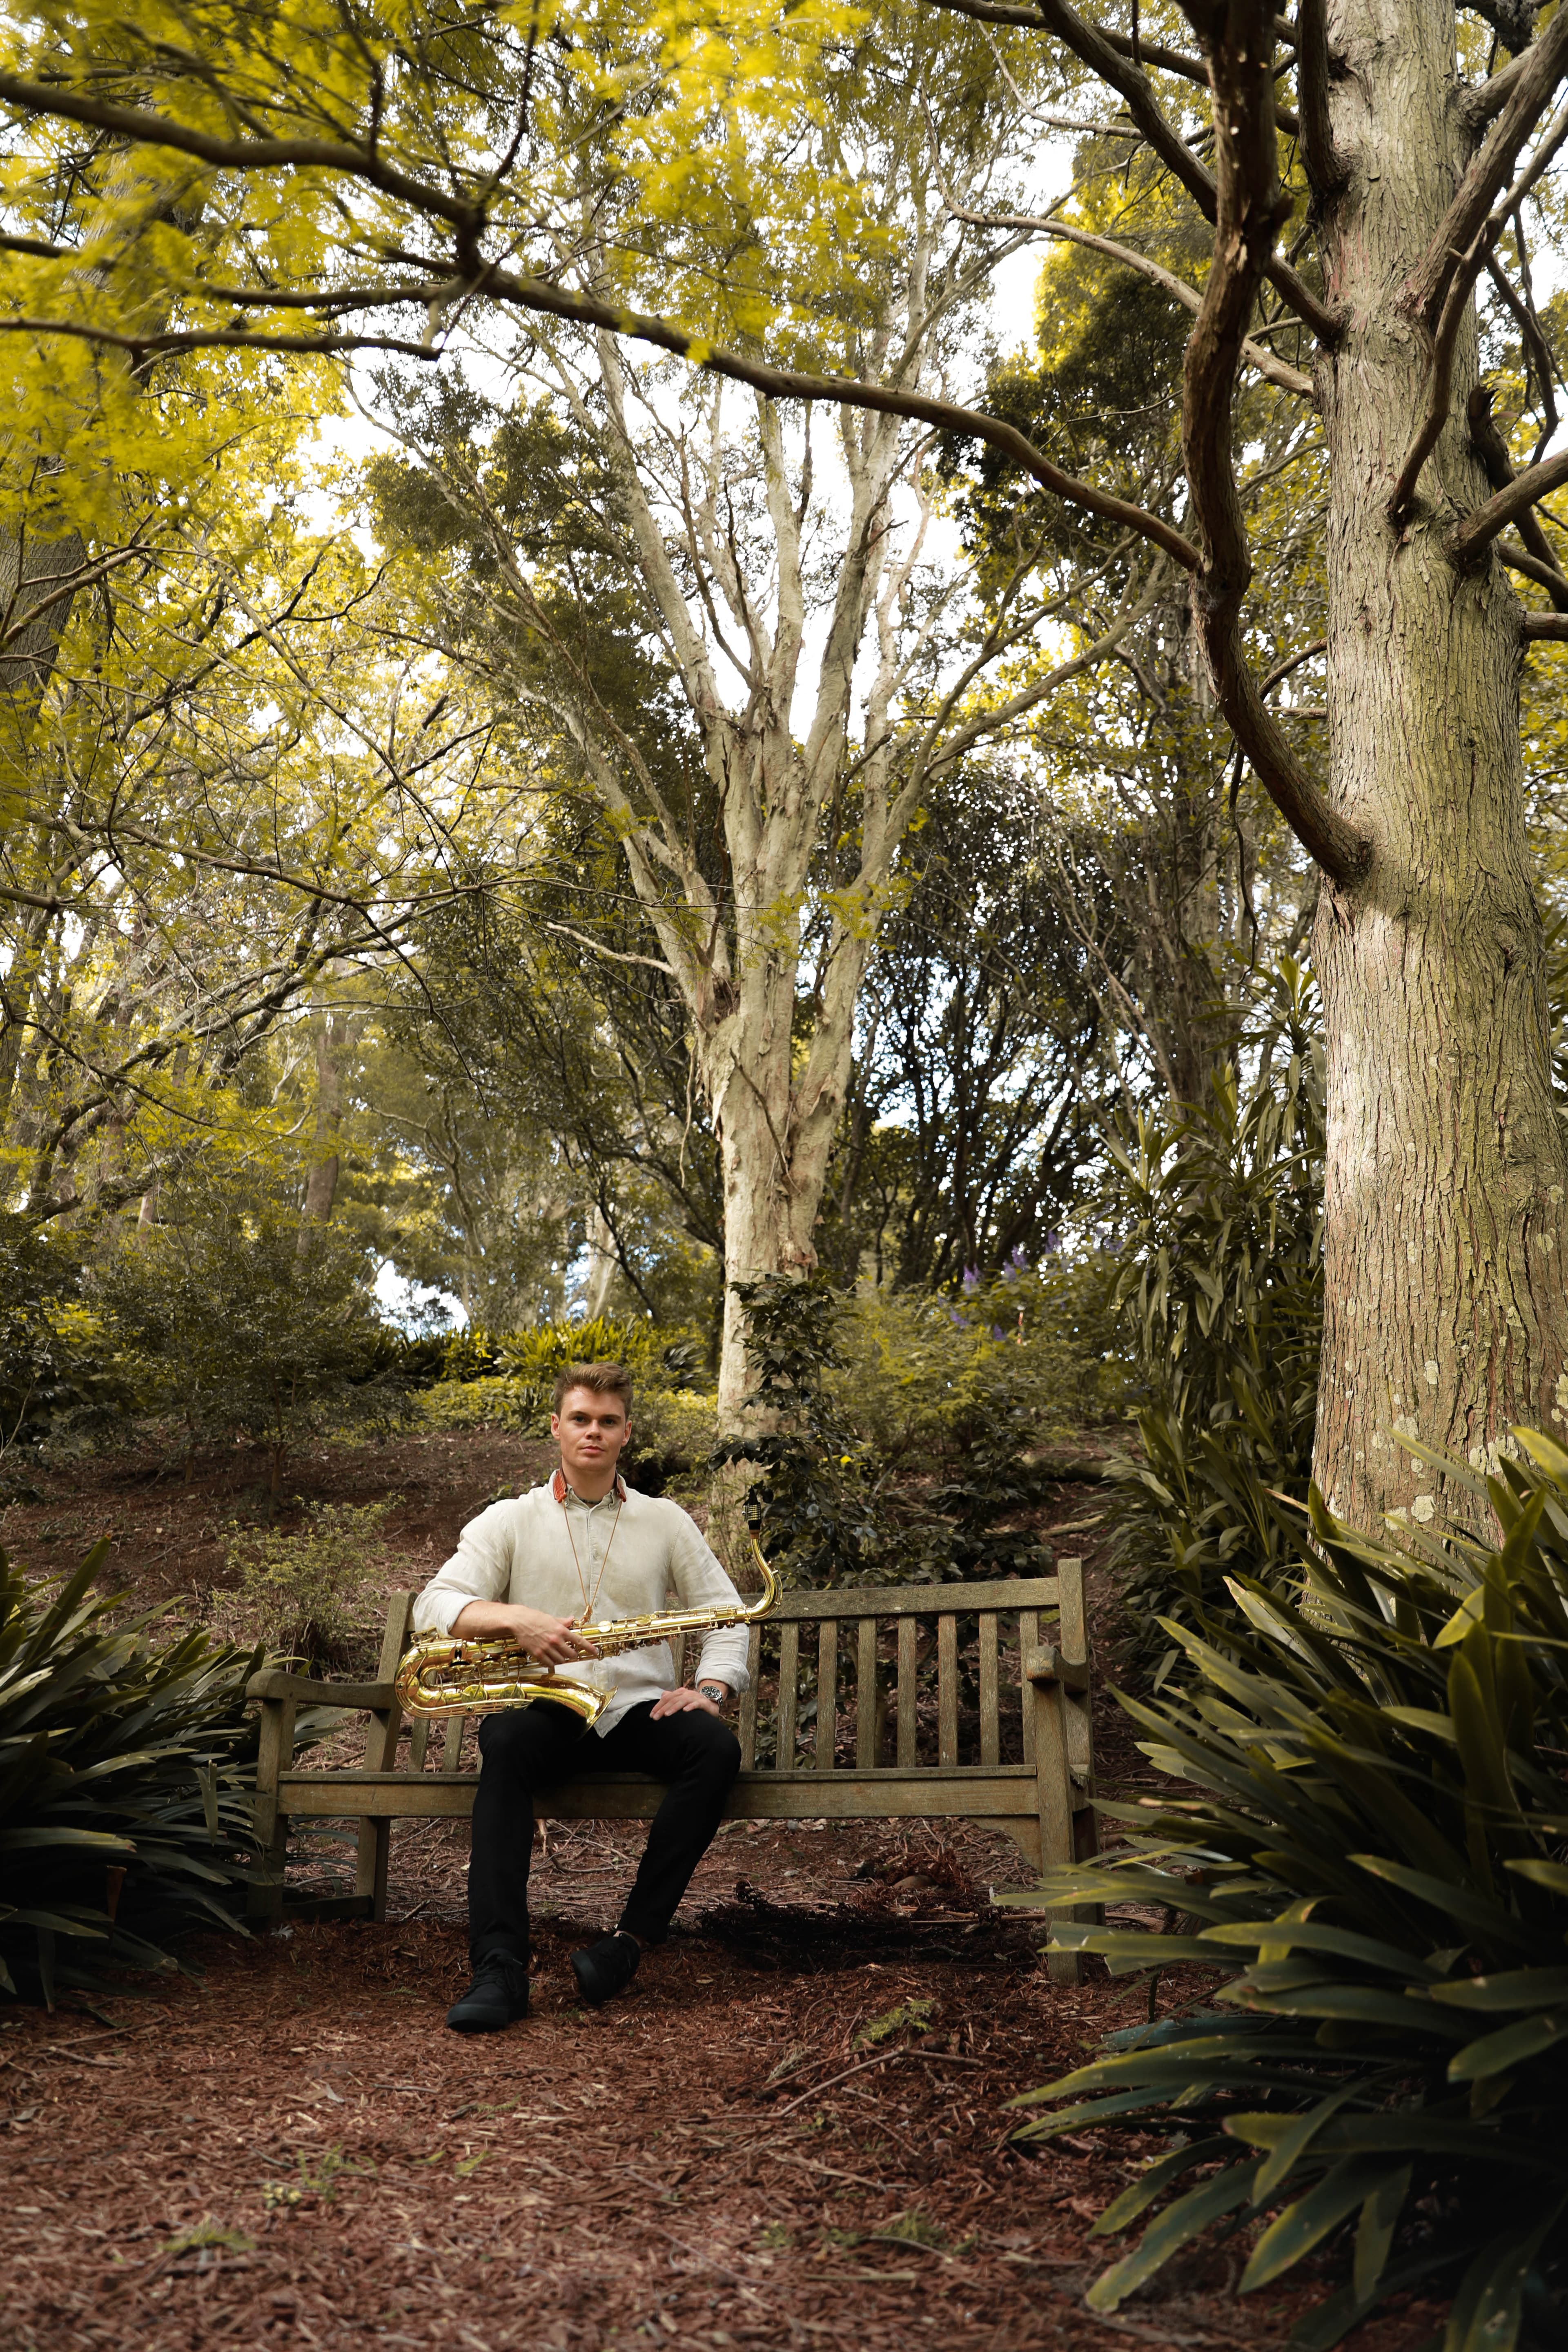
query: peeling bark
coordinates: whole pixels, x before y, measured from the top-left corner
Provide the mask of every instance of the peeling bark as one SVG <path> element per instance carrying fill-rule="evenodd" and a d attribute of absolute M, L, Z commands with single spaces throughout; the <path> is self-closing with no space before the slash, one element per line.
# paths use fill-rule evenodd
<path fill-rule="evenodd" d="M 1489 484 L 1462 422 L 1478 372 L 1475 314 L 1468 303 L 1453 348 L 1453 405 L 1402 526 L 1389 520 L 1389 496 L 1430 403 L 1431 339 L 1411 308 L 1434 237 L 1453 207 L 1473 144 L 1458 98 L 1448 0 L 1337 0 L 1328 35 L 1341 68 L 1327 92 L 1334 150 L 1346 176 L 1325 217 L 1330 299 L 1350 315 L 1341 343 L 1319 362 L 1320 397 L 1331 457 L 1328 646 L 1333 804 L 1374 846 L 1366 875 L 1323 889 L 1315 939 L 1327 1035 L 1326 1310 L 1315 1469 L 1332 1508 L 1370 1528 L 1391 1507 L 1433 1517 L 1436 1477 L 1396 1442 L 1402 1433 L 1479 1462 L 1521 1421 L 1562 1429 L 1568 1331 L 1564 1210 L 1568 1167 L 1549 1078 L 1543 940 L 1527 850 L 1518 708 L 1521 615 L 1496 559 L 1467 573 L 1447 547 L 1455 524 L 1487 500 Z"/>

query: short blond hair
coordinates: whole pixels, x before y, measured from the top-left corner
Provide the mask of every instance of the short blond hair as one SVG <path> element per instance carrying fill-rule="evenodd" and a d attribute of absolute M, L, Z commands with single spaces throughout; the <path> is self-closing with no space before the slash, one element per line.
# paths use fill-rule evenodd
<path fill-rule="evenodd" d="M 566 1396 L 572 1390 L 581 1388 L 596 1394 L 615 1394 L 621 1398 L 628 1423 L 634 1390 L 633 1377 L 622 1363 L 612 1361 L 572 1363 L 562 1370 L 555 1381 L 553 1411 L 559 1415 Z"/>

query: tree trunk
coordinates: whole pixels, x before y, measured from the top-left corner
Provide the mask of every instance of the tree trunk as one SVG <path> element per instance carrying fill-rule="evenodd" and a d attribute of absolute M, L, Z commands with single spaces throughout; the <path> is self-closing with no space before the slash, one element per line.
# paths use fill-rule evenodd
<path fill-rule="evenodd" d="M 302 1225 L 298 1246 L 300 1255 L 308 1249 L 308 1227 L 331 1221 L 341 1165 L 340 1141 L 348 1061 L 364 1015 L 322 1005 L 312 1014 L 311 1026 L 315 1054 L 316 1099 L 313 1139 L 304 1195 Z"/>
<path fill-rule="evenodd" d="M 786 1060 L 782 1087 L 764 1083 L 773 1074 L 754 1066 L 735 1075 L 724 1089 L 716 1112 L 725 1211 L 724 1317 L 718 1392 L 718 1425 L 723 1433 L 741 1429 L 752 1384 L 745 1318 L 737 1286 L 773 1276 L 797 1276 L 812 1270 L 817 1263 L 811 1237 L 820 1200 L 826 1157 L 812 1182 L 812 1167 L 797 1165 L 798 1154 L 786 1155 L 782 1141 L 789 1127 L 790 1094 Z"/>
<path fill-rule="evenodd" d="M 1351 322 L 1318 379 L 1331 464 L 1328 645 L 1334 803 L 1374 844 L 1370 870 L 1352 888 L 1324 887 L 1316 930 L 1328 1051 L 1325 1326 L 1314 1468 L 1331 1507 L 1367 1528 L 1395 1508 L 1424 1523 L 1443 1507 L 1436 1476 L 1396 1442 L 1401 1433 L 1478 1463 L 1520 1422 L 1563 1433 L 1568 1320 L 1563 1205 L 1568 1172 L 1549 1079 L 1543 941 L 1527 855 L 1518 714 L 1521 613 L 1495 559 L 1467 577 L 1447 556 L 1446 536 L 1489 492 L 1462 420 L 1479 362 L 1473 310 L 1458 339 L 1452 415 L 1403 527 L 1387 511 L 1394 483 L 1427 405 L 1430 342 L 1401 298 L 1447 207 L 1471 150 L 1456 109 L 1451 0 L 1412 0 L 1397 12 L 1342 0 L 1330 11 L 1330 40 L 1344 68 L 1329 85 L 1334 142 L 1349 178 L 1328 211 L 1329 296 Z"/>
<path fill-rule="evenodd" d="M 0 530 L 0 841 L 5 840 L 24 803 L 34 730 L 74 604 L 72 583 L 86 567 L 87 554 L 80 535 L 70 531 L 56 539 L 30 540 L 18 531 Z"/>

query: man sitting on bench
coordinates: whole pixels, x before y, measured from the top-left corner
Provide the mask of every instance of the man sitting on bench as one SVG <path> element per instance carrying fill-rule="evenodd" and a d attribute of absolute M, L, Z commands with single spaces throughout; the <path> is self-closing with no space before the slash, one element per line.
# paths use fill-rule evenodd
<path fill-rule="evenodd" d="M 721 1717 L 731 1695 L 747 1687 L 748 1630 L 743 1625 L 707 1633 L 694 1686 L 676 1687 L 669 1647 L 658 1644 L 572 1667 L 574 1677 L 609 1695 L 605 1709 L 592 1727 L 567 1706 L 542 1700 L 485 1717 L 479 1726 L 480 1774 L 473 1809 L 468 1899 L 472 1986 L 447 2014 L 457 2032 L 497 2032 L 527 2014 L 530 1948 L 527 1890 L 535 1821 L 534 1794 L 588 1771 L 642 1771 L 668 1783 L 616 1930 L 570 1957 L 584 1999 L 595 2005 L 626 1988 L 647 1946 L 662 1942 L 695 1868 L 713 1837 L 741 1764 L 739 1743 Z M 736 1604 L 737 1591 L 687 1513 L 671 1501 L 637 1494 L 616 1467 L 630 1433 L 631 1377 L 618 1363 L 571 1365 L 558 1379 L 550 1432 L 560 1446 L 560 1466 L 545 1485 L 489 1507 L 463 1528 L 457 1550 L 415 1602 L 414 1632 L 425 1637 L 511 1638 L 521 1652 L 555 1667 L 592 1657 L 573 1633 L 575 1625 L 663 1612 L 671 1588 L 687 1609 Z"/>

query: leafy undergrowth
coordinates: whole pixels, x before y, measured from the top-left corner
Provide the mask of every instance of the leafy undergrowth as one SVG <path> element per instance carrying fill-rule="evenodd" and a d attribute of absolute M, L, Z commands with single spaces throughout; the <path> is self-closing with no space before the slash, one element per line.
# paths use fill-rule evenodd
<path fill-rule="evenodd" d="M 941 1843 L 922 1829 L 738 1828 L 715 1844 L 671 1944 L 647 1962 L 634 1996 L 595 2014 L 574 2005 L 565 1954 L 610 1916 L 629 1876 L 635 1840 L 601 1824 L 553 1834 L 538 1867 L 541 1962 L 533 2017 L 495 2041 L 447 2034 L 440 2011 L 463 1981 L 459 1850 L 453 1832 L 407 1832 L 395 1850 L 395 1920 L 385 1927 L 323 1926 L 208 1951 L 205 1982 L 164 1983 L 89 2013 L 11 2011 L 0 2025 L 7 2198 L 0 2221 L 5 2352 L 359 2343 L 573 2352 L 622 2344 L 979 2347 L 1225 2346 L 1279 2352 L 1305 2294 L 1231 2303 L 1234 2254 L 1204 2254 L 1108 2325 L 1083 2310 L 1081 2294 L 1100 2265 L 1089 2226 L 1141 2161 L 1141 2150 L 1091 2130 L 1036 2151 L 1009 2147 L 1008 2095 L 1144 2013 L 1142 1985 L 1050 1986 L 1018 1916 L 989 1910 L 983 1881 L 1006 1868 L 1006 1850 L 970 1831 Z M 1354 2352 L 1417 2352 L 1441 2315 L 1430 2304 L 1394 2312 L 1359 2338 Z M 1163 1986 L 1169 2002 L 1203 1997 L 1203 1979 L 1180 1971 Z"/>

